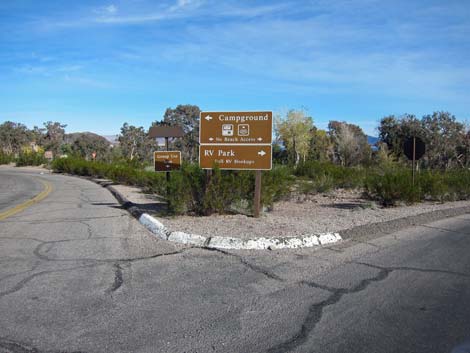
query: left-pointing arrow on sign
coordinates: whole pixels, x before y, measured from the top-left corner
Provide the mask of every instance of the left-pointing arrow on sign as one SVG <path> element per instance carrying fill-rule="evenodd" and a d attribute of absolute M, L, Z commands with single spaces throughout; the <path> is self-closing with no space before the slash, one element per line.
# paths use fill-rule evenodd
<path fill-rule="evenodd" d="M 213 119 L 210 115 L 208 115 L 204 118 L 208 121 L 209 121 Z"/>

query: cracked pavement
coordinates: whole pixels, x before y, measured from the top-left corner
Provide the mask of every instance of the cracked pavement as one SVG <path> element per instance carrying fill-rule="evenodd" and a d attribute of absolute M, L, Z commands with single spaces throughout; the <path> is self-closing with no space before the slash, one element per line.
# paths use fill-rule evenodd
<path fill-rule="evenodd" d="M 326 248 L 270 251 L 227 251 L 187 247 L 156 239 L 121 207 L 107 190 L 89 181 L 73 177 L 2 168 L 0 172 L 0 207 L 13 206 L 40 192 L 40 177 L 53 185 L 53 192 L 44 200 L 0 223 L 0 353 L 188 352 L 451 352 L 452 348 L 470 339 L 470 214 L 379 236 L 368 234 Z"/>

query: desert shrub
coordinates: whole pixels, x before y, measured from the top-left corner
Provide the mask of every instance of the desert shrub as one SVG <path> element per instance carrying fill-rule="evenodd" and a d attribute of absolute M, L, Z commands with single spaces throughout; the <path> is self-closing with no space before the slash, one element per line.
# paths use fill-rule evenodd
<path fill-rule="evenodd" d="M 470 198 L 470 170 L 460 169 L 456 169 L 447 171 L 431 170 L 425 170 L 421 171 L 415 175 L 415 186 L 412 185 L 412 171 L 407 168 L 397 166 L 390 168 L 378 169 L 370 173 L 366 183 L 366 191 L 371 197 L 380 201 L 385 205 L 393 205 L 400 201 L 411 203 L 426 200 L 438 201 L 442 202 L 450 200 L 465 200 Z"/>
<path fill-rule="evenodd" d="M 262 188 L 261 203 L 266 206 L 272 207 L 274 202 L 280 200 L 291 192 L 291 188 L 295 180 L 295 179 L 290 168 L 286 166 L 274 166 L 272 170 L 263 173 L 262 182 Z"/>
<path fill-rule="evenodd" d="M 32 152 L 21 152 L 16 160 L 16 166 L 20 167 L 21 166 L 37 166 L 48 163 L 47 162 L 47 161 L 42 153 Z"/>
<path fill-rule="evenodd" d="M 294 174 L 299 177 L 304 177 L 309 179 L 313 182 L 304 184 L 308 186 L 308 192 L 324 192 L 336 188 L 346 188 L 350 189 L 363 187 L 367 173 L 366 169 L 359 167 L 345 167 L 336 165 L 330 162 L 307 161 L 307 162 L 299 164 L 294 170 Z"/>
<path fill-rule="evenodd" d="M 394 205 L 399 201 L 403 201 L 407 203 L 413 203 L 420 200 L 420 191 L 418 186 L 413 187 L 412 182 L 411 171 L 401 168 L 387 169 L 383 170 L 379 170 L 374 173 L 370 173 L 366 179 L 365 188 L 369 196 L 377 200 L 386 206 Z"/>
<path fill-rule="evenodd" d="M 203 212 L 206 214 L 210 214 L 216 212 L 220 214 L 225 213 L 228 208 L 235 199 L 241 196 L 234 192 L 234 185 L 230 182 L 234 180 L 234 173 L 229 174 L 224 171 L 223 173 L 217 167 L 212 171 L 212 175 L 206 187 L 206 191 L 203 200 Z"/>
<path fill-rule="evenodd" d="M 188 189 L 187 178 L 186 181 L 182 173 L 178 172 L 172 172 L 171 178 L 168 184 L 164 194 L 167 200 L 168 204 L 168 211 L 173 214 L 184 214 L 189 211 L 188 206 L 191 200 L 191 194 Z"/>
<path fill-rule="evenodd" d="M 453 169 L 448 171 L 444 173 L 446 183 L 448 187 L 449 193 L 452 195 L 453 199 L 460 200 L 466 200 L 470 199 L 470 169 Z"/>
<path fill-rule="evenodd" d="M 420 199 L 435 200 L 442 202 L 453 198 L 449 191 L 449 186 L 447 178 L 445 173 L 435 172 L 427 170 L 416 174 L 416 186 L 419 190 Z"/>
<path fill-rule="evenodd" d="M 170 180 L 167 184 L 165 173 L 157 173 L 143 169 L 135 168 L 126 163 L 107 164 L 102 162 L 87 161 L 83 159 L 73 158 L 62 158 L 53 161 L 52 166 L 54 171 L 86 176 L 106 178 L 122 184 L 139 186 L 163 196 L 167 199 L 169 211 L 174 214 L 192 213 L 202 215 L 208 215 L 216 212 L 221 213 L 231 212 L 231 206 L 242 201 L 250 208 L 252 204 L 254 188 L 254 171 L 230 171 L 214 169 L 210 178 L 206 178 L 206 172 L 194 164 L 183 164 L 181 170 L 172 172 Z M 275 166 L 273 170 L 263 173 L 262 188 L 262 204 L 269 206 L 289 192 L 293 181 L 290 168 L 283 166 Z"/>
<path fill-rule="evenodd" d="M 192 212 L 198 214 L 204 214 L 204 200 L 206 189 L 206 172 L 197 165 L 193 164 L 184 163 L 180 171 L 186 183 L 186 189 L 181 191 L 189 194 L 189 198 L 187 199 L 188 205 L 188 209 Z"/>
<path fill-rule="evenodd" d="M 8 164 L 12 162 L 13 162 L 14 159 L 12 155 L 4 153 L 1 150 L 0 152 L 0 165 L 4 164 Z"/>

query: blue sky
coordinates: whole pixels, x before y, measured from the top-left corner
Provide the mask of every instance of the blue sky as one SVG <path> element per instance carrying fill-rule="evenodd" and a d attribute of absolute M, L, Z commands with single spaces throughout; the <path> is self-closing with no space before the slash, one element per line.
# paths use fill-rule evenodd
<path fill-rule="evenodd" d="M 306 109 L 319 127 L 325 128 L 329 120 L 342 120 L 358 124 L 369 134 L 376 135 L 375 129 L 381 117 L 391 114 L 413 113 L 419 116 L 439 110 L 450 111 L 463 121 L 470 118 L 470 1 L 384 0 L 251 1 L 185 0 L 160 1 L 132 0 L 117 1 L 0 0 L 0 121 L 11 120 L 24 123 L 30 127 L 51 119 L 68 124 L 67 131 L 92 131 L 103 134 L 116 134 L 124 122 L 146 127 L 153 121 L 161 119 L 166 108 L 182 104 L 196 104 L 203 110 L 271 110 L 282 114 L 289 109 Z"/>

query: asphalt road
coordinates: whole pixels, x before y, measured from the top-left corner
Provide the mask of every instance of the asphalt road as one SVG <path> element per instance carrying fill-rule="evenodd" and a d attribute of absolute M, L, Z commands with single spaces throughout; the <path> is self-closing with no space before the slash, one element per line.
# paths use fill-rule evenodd
<path fill-rule="evenodd" d="M 470 214 L 379 236 L 371 234 L 322 249 L 226 252 L 185 247 L 156 239 L 122 209 L 108 191 L 86 180 L 58 175 L 44 175 L 1 168 L 0 173 L 0 202 L 2 209 L 40 191 L 40 179 L 47 180 L 54 188 L 47 198 L 19 213 L 0 222 L 0 352 L 18 353 L 101 352 L 355 352 L 397 352 L 430 353 L 449 352 L 470 339 Z M 468 347 L 458 352 L 470 352 Z"/>
<path fill-rule="evenodd" d="M 34 178 L 18 173 L 2 173 L 0 181 L 0 212 L 13 207 L 30 199 L 40 192 L 44 187 L 40 181 Z"/>

